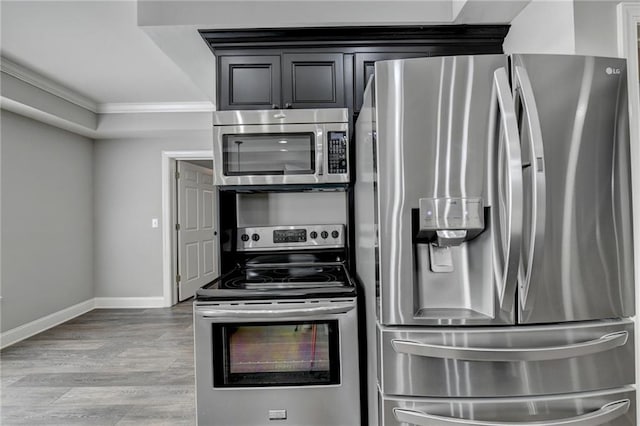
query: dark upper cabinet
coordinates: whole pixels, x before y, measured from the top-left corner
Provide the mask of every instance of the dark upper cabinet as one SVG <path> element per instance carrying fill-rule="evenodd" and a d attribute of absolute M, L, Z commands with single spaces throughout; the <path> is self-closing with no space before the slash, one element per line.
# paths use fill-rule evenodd
<path fill-rule="evenodd" d="M 288 54 L 284 53 L 282 57 L 282 91 L 285 108 L 339 108 L 345 106 L 345 94 L 343 54 L 339 53 L 320 53 Z"/>
<path fill-rule="evenodd" d="M 429 51 L 402 52 L 394 51 L 356 53 L 354 60 L 355 64 L 354 77 L 354 90 L 355 94 L 354 107 L 355 111 L 359 111 L 363 101 L 363 94 L 370 77 L 374 71 L 374 66 L 376 61 L 424 57 L 430 56 Z"/>
<path fill-rule="evenodd" d="M 376 61 L 419 57 L 449 55 L 491 54 L 502 53 L 502 43 L 509 29 L 508 25 L 436 25 L 432 26 L 280 28 L 216 30 L 200 30 L 201 35 L 218 59 L 217 94 L 218 110 L 246 109 L 347 107 L 357 114 L 363 101 L 363 93 Z"/>
<path fill-rule="evenodd" d="M 220 110 L 247 109 L 296 108 L 336 108 L 345 106 L 345 81 L 343 59 L 343 53 L 285 53 L 281 55 L 257 55 L 219 56 L 218 102 Z"/>
<path fill-rule="evenodd" d="M 281 88 L 280 55 L 271 55 L 269 56 L 221 56 L 219 60 L 218 99 L 219 104 L 218 108 L 222 110 L 247 109 L 268 109 L 281 107 Z"/>

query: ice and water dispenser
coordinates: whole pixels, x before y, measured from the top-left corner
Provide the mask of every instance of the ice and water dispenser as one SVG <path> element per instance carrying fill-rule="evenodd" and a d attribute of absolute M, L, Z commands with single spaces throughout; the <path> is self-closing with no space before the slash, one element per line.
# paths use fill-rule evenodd
<path fill-rule="evenodd" d="M 419 198 L 419 208 L 413 210 L 414 252 L 414 317 L 426 319 L 463 320 L 494 318 L 494 299 L 490 232 L 487 232 L 489 223 L 482 198 L 448 198 Z"/>

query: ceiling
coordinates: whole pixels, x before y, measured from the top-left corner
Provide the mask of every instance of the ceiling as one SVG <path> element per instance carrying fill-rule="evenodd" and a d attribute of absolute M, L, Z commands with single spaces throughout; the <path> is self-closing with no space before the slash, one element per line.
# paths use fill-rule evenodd
<path fill-rule="evenodd" d="M 137 24 L 137 1 L 55 1 L 1 0 L 0 54 L 8 59 L 81 94 L 98 104 L 111 103 L 138 103 L 193 102 L 208 100 L 206 95 L 192 83 L 190 78 L 163 52 Z"/>
<path fill-rule="evenodd" d="M 36 73 L 92 101 L 99 111 L 109 109 L 100 107 L 139 104 L 211 104 L 214 100 L 214 58 L 196 31 L 200 28 L 245 28 L 302 26 L 470 23 L 509 23 L 530 0 L 497 1 L 493 0 L 350 0 L 344 1 L 322 0 L 108 0 L 0 0 L 0 53 L 3 57 Z"/>

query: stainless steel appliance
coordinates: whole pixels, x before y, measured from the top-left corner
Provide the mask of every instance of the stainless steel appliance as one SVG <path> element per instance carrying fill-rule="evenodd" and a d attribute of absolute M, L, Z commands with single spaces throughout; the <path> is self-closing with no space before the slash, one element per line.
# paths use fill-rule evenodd
<path fill-rule="evenodd" d="M 634 311 L 633 259 L 629 145 L 625 61 L 620 59 L 553 55 L 487 55 L 378 61 L 356 125 L 356 176 L 355 195 L 356 271 L 366 294 L 369 425 L 635 425 L 635 374 Z"/>
<path fill-rule="evenodd" d="M 250 426 L 271 424 L 305 426 L 350 426 L 360 424 L 359 370 L 356 289 L 345 265 L 344 225 L 307 225 L 303 226 L 263 226 L 237 229 L 235 241 L 236 266 L 214 281 L 198 291 L 194 308 L 197 405 L 197 420 L 200 425 Z"/>
<path fill-rule="evenodd" d="M 213 154 L 214 162 L 214 184 L 219 185 L 264 185 L 348 183 L 349 176 L 348 109 L 307 109 L 299 110 L 227 111 L 213 112 L 214 134 Z"/>

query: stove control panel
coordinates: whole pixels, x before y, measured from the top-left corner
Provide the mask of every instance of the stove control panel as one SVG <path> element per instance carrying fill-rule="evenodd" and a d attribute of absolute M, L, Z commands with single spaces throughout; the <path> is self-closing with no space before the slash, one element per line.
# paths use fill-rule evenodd
<path fill-rule="evenodd" d="M 283 226 L 255 227 L 238 228 L 237 233 L 237 251 L 291 250 L 327 248 L 341 248 L 345 246 L 345 226 L 342 224 L 327 224 L 323 225 L 305 225 Z"/>

